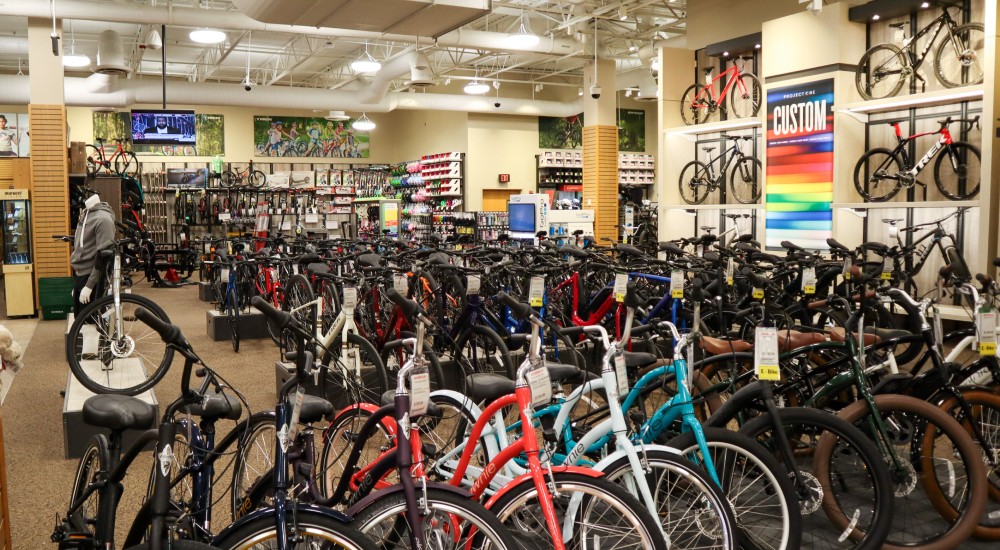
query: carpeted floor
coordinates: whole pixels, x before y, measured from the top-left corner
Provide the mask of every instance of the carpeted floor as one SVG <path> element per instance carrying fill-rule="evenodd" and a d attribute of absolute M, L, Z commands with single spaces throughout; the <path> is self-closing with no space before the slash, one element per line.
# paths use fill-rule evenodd
<path fill-rule="evenodd" d="M 12 536 L 16 549 L 52 548 L 50 537 L 57 514 L 65 514 L 77 461 L 64 458 L 62 410 L 63 400 L 61 394 L 67 379 L 68 367 L 64 358 L 65 321 L 40 321 L 25 357 L 25 365 L 11 385 L 2 408 L 8 476 Z M 216 370 L 246 395 L 255 411 L 274 407 L 274 362 L 277 358 L 277 349 L 269 339 L 242 341 L 240 354 L 233 354 L 230 341 L 213 342 L 206 335 L 205 311 L 211 306 L 198 300 L 197 288 L 192 286 L 175 289 L 154 289 L 140 284 L 134 291 L 156 301 L 182 330 L 199 354 Z M 151 461 L 145 457 L 135 463 L 126 483 L 125 495 L 119 511 L 118 530 L 122 534 L 128 527 L 145 493 Z M 173 368 L 156 388 L 156 396 L 161 405 L 169 402 L 179 393 L 180 359 L 176 359 Z M 219 425 L 220 436 L 232 427 L 232 423 L 224 422 Z M 223 505 L 221 518 L 228 515 L 227 499 L 222 498 Z"/>

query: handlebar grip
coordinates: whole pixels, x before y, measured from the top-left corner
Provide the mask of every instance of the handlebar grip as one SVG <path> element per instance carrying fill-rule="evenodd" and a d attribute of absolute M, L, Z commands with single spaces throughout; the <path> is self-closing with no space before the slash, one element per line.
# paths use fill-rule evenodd
<path fill-rule="evenodd" d="M 512 315 L 519 320 L 524 320 L 535 313 L 530 305 L 518 301 L 504 291 L 497 294 L 497 299 L 511 310 Z"/>
<path fill-rule="evenodd" d="M 569 327 L 563 327 L 558 329 L 559 334 L 569 336 L 577 336 L 582 334 L 585 332 L 584 327 L 576 326 Z"/>
<path fill-rule="evenodd" d="M 691 283 L 691 287 L 689 291 L 689 298 L 694 301 L 702 301 L 706 298 L 707 294 L 703 287 L 703 283 L 700 279 L 694 278 Z"/>
<path fill-rule="evenodd" d="M 159 334 L 162 340 L 166 343 L 181 346 L 186 345 L 186 341 L 178 327 L 165 321 L 143 307 L 138 307 L 134 313 L 135 317 Z"/>
<path fill-rule="evenodd" d="M 393 288 L 389 288 L 386 293 L 386 295 L 392 303 L 399 307 L 404 316 L 408 318 L 415 318 L 420 312 L 420 307 L 418 303 L 403 296 Z"/>
<path fill-rule="evenodd" d="M 978 282 L 984 287 L 990 285 L 994 280 L 989 276 L 981 273 L 977 273 L 975 277 Z"/>
<path fill-rule="evenodd" d="M 287 312 L 281 311 L 275 308 L 266 300 L 259 296 L 256 296 L 251 299 L 251 305 L 260 311 L 272 320 L 279 329 L 284 329 L 295 322 L 291 314 Z"/>
<path fill-rule="evenodd" d="M 950 265 L 945 265 L 940 268 L 938 273 L 940 278 L 949 279 L 953 274 L 953 269 Z"/>

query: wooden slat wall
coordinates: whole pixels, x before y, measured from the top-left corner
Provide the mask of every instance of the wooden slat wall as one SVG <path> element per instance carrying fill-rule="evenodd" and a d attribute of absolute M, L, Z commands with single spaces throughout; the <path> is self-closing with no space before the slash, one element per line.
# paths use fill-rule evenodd
<path fill-rule="evenodd" d="M 594 210 L 595 214 L 594 230 L 598 243 L 604 238 L 609 238 L 617 242 L 620 238 L 618 227 L 618 130 L 616 126 L 585 126 L 583 130 L 583 208 Z"/>
<path fill-rule="evenodd" d="M 63 105 L 33 105 L 29 106 L 31 134 L 32 211 L 34 230 L 34 270 L 36 281 L 40 278 L 66 276 L 71 274 L 69 262 L 69 244 L 51 239 L 51 235 L 61 235 L 69 233 L 69 200 L 67 166 L 66 112 Z"/>
<path fill-rule="evenodd" d="M 0 158 L 0 187 L 5 188 L 27 189 L 31 189 L 30 170 L 30 158 Z"/>

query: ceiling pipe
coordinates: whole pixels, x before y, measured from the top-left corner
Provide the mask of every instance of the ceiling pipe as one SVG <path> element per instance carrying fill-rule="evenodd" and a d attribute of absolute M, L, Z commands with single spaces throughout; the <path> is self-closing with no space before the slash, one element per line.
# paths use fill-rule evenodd
<path fill-rule="evenodd" d="M 363 102 L 369 104 L 376 104 L 382 102 L 389 91 L 392 81 L 405 75 L 413 76 L 413 74 L 428 70 L 430 66 L 427 57 L 423 54 L 412 50 L 406 54 L 398 56 L 383 64 L 381 68 L 373 77 L 365 93 L 361 96 Z"/>

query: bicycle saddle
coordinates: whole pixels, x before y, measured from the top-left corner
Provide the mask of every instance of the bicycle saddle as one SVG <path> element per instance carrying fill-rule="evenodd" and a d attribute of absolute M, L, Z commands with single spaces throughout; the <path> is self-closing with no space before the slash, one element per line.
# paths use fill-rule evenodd
<path fill-rule="evenodd" d="M 707 75 L 712 73 L 714 71 L 714 67 L 707 67 L 709 68 L 704 68 L 702 69 L 705 75 L 706 74 Z"/>
<path fill-rule="evenodd" d="M 364 267 L 379 267 L 381 264 L 381 258 L 378 254 L 370 253 L 360 255 L 357 259 L 359 266 Z"/>
<path fill-rule="evenodd" d="M 645 254 L 640 250 L 636 247 L 632 245 L 622 243 L 615 246 L 616 251 L 622 254 L 626 254 L 638 256 L 644 256 Z"/>
<path fill-rule="evenodd" d="M 624 354 L 625 363 L 627 367 L 643 368 L 656 362 L 660 359 L 655 355 L 651 353 L 641 352 L 626 352 Z"/>
<path fill-rule="evenodd" d="M 842 342 L 846 341 L 846 330 L 842 327 L 834 327 L 829 331 L 830 340 L 834 342 Z M 880 341 L 880 337 L 877 334 L 869 333 L 866 329 L 864 337 L 864 345 L 867 346 L 872 345 Z M 851 336 L 852 340 L 856 341 L 858 333 L 852 332 Z"/>
<path fill-rule="evenodd" d="M 815 333 L 803 332 L 792 330 L 780 330 L 777 334 L 779 347 L 780 351 L 786 351 L 825 341 L 825 336 L 821 333 Z"/>
<path fill-rule="evenodd" d="M 658 250 L 671 254 L 679 256 L 684 256 L 684 251 L 679 246 L 674 243 L 668 241 L 658 243 Z"/>
<path fill-rule="evenodd" d="M 702 257 L 705 260 L 712 263 L 719 262 L 721 258 L 719 254 L 715 252 L 705 252 Z"/>
<path fill-rule="evenodd" d="M 558 248 L 558 251 L 561 253 L 567 254 L 576 258 L 583 259 L 589 257 L 590 253 L 579 248 L 573 245 L 563 245 Z"/>
<path fill-rule="evenodd" d="M 315 262 L 307 264 L 305 268 L 307 272 L 317 275 L 322 275 L 329 274 L 331 271 L 330 267 L 326 264 L 321 262 Z"/>
<path fill-rule="evenodd" d="M 299 415 L 299 422 L 305 424 L 309 424 L 317 422 L 322 419 L 331 419 L 334 411 L 333 404 L 324 399 L 306 394 L 303 397 Z"/>
<path fill-rule="evenodd" d="M 901 29 L 905 27 L 906 26 L 906 22 L 902 22 L 898 23 L 893 23 L 888 25 L 890 28 Z"/>
<path fill-rule="evenodd" d="M 848 247 L 847 247 L 835 239 L 833 238 L 827 238 L 826 241 L 828 245 L 831 249 L 841 251 L 845 251 L 843 252 L 849 251 Z"/>
<path fill-rule="evenodd" d="M 319 262 L 321 259 L 319 255 L 314 253 L 310 253 L 308 254 L 304 254 L 298 258 L 297 262 L 300 264 L 309 264 Z"/>
<path fill-rule="evenodd" d="M 156 416 L 153 406 L 134 397 L 112 394 L 102 394 L 88 398 L 83 405 L 82 414 L 83 421 L 89 425 L 109 429 L 113 431 L 122 431 L 130 429 L 148 429 L 152 427 Z"/>
<path fill-rule="evenodd" d="M 715 230 L 715 226 L 700 226 L 700 230 L 708 232 Z"/>
<path fill-rule="evenodd" d="M 711 355 L 718 355 L 735 352 L 744 352 L 749 351 L 753 347 L 751 343 L 741 340 L 728 340 L 706 336 L 701 336 L 700 343 L 701 348 Z"/>
<path fill-rule="evenodd" d="M 865 334 L 873 334 L 877 336 L 880 341 L 891 340 L 907 337 L 914 335 L 910 331 L 903 329 L 892 329 L 869 326 L 864 328 Z"/>
<path fill-rule="evenodd" d="M 759 248 L 749 243 L 743 242 L 739 242 L 734 245 L 735 249 L 741 252 L 747 253 L 758 252 Z"/>
<path fill-rule="evenodd" d="M 804 248 L 789 241 L 785 240 L 780 243 L 781 247 L 782 247 L 789 251 L 803 252 L 807 251 Z"/>
<path fill-rule="evenodd" d="M 716 148 L 715 146 L 712 146 L 708 147 L 702 147 L 702 150 L 707 153 L 709 153 L 713 152 Z"/>
<path fill-rule="evenodd" d="M 193 404 L 189 405 L 182 409 L 183 412 L 207 420 L 216 420 L 220 419 L 231 420 L 239 420 L 242 414 L 242 407 L 240 401 L 235 397 L 225 393 L 207 394 L 201 403 Z"/>
<path fill-rule="evenodd" d="M 381 395 L 381 406 L 393 405 L 395 401 L 395 389 L 388 390 Z M 441 417 L 442 413 L 441 409 L 433 402 L 429 401 L 427 405 L 426 415 L 430 416 Z"/>
<path fill-rule="evenodd" d="M 95 137 L 95 141 L 98 142 L 103 142 L 107 140 L 103 137 Z"/>
<path fill-rule="evenodd" d="M 884 256 L 888 253 L 889 247 L 883 243 L 873 242 L 865 242 L 859 247 L 865 250 L 869 250 L 878 254 Z"/>
<path fill-rule="evenodd" d="M 897 218 L 895 219 L 881 219 L 882 223 L 893 224 L 904 220 L 901 218 Z"/>
<path fill-rule="evenodd" d="M 502 375 L 491 373 L 474 373 L 466 377 L 466 383 L 470 396 L 475 403 L 489 403 L 499 398 L 514 392 L 516 385 L 514 381 Z"/>
<path fill-rule="evenodd" d="M 758 252 L 753 254 L 753 260 L 760 261 L 776 265 L 782 263 L 783 261 L 780 257 L 767 253 L 762 252 Z"/>

